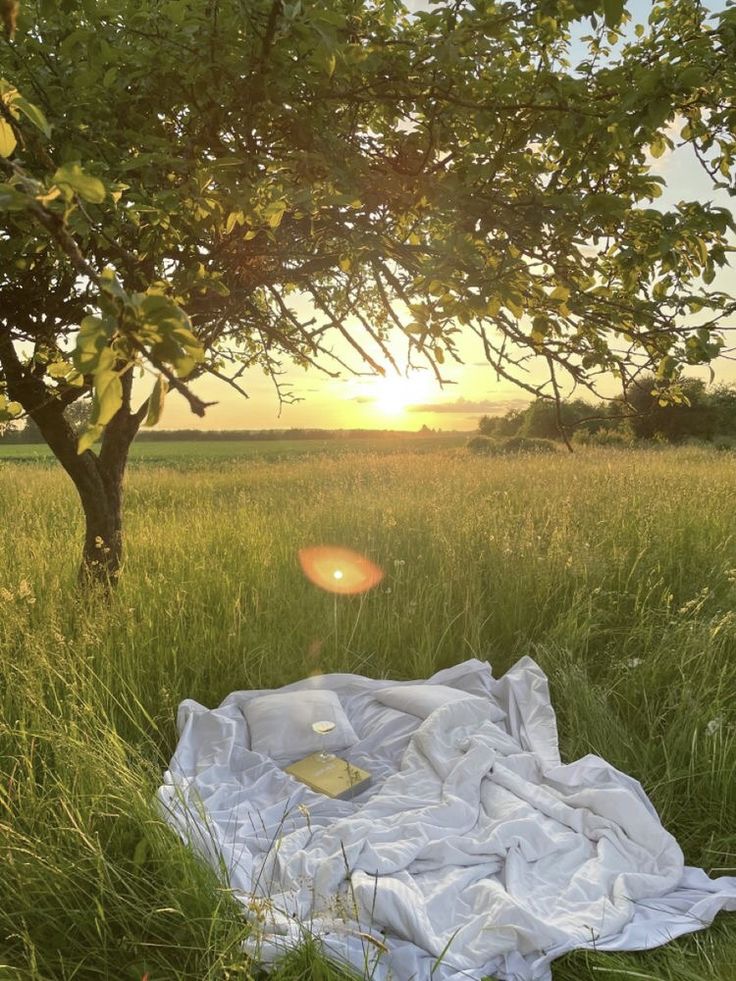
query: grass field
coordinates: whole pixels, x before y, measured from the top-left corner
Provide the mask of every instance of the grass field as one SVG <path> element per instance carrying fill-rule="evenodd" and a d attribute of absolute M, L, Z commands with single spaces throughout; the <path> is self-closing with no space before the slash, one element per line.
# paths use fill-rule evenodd
<path fill-rule="evenodd" d="M 150 800 L 176 743 L 175 710 L 184 696 L 214 706 L 232 689 L 281 685 L 320 668 L 410 679 L 472 656 L 490 660 L 498 676 L 523 654 L 533 655 L 550 676 L 565 760 L 596 752 L 641 781 L 690 862 L 717 874 L 736 874 L 736 530 L 733 507 L 736 457 L 694 448 L 640 452 L 590 450 L 567 457 L 478 460 L 458 448 L 380 453 L 363 446 L 362 453 L 318 453 L 284 460 L 190 457 L 132 468 L 127 493 L 128 552 L 123 579 L 112 603 L 79 598 L 74 583 L 82 526 L 71 486 L 59 470 L 30 463 L 0 463 L 0 979 L 209 979 L 255 977 L 240 951 L 244 926 L 227 891 L 184 849 L 158 818 Z M 555 981 L 654 979 L 665 981 L 733 981 L 736 973 L 736 917 L 725 915 L 712 928 L 646 954 L 571 954 L 555 965 Z M 303 580 L 295 555 L 300 546 L 324 542 L 344 544 L 365 552 L 388 572 L 382 585 L 364 598 L 340 597 L 335 622 L 333 600 Z M 335 977 L 308 948 L 275 972 L 283 980 Z"/>
<path fill-rule="evenodd" d="M 181 469 L 194 468 L 247 459 L 278 461 L 304 455 L 322 455 L 339 456 L 349 453 L 365 453 L 392 454 L 398 452 L 424 453 L 464 445 L 468 435 L 451 434 L 411 435 L 397 437 L 340 437 L 332 439 L 272 440 L 165 441 L 139 441 L 133 444 L 131 451 L 131 464 L 164 463 Z M 55 463 L 48 445 L 43 444 L 5 444 L 0 441 L 0 461 Z"/>

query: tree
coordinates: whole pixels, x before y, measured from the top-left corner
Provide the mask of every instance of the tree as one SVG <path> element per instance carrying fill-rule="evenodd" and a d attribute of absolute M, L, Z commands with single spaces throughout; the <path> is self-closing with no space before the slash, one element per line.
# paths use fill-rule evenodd
<path fill-rule="evenodd" d="M 682 384 L 683 402 L 661 405 L 657 395 L 657 379 L 653 376 L 644 376 L 633 382 L 628 394 L 628 404 L 634 411 L 629 420 L 634 435 L 641 439 L 662 438 L 673 443 L 688 437 L 711 440 L 718 427 L 718 417 L 703 380 L 695 378 L 686 378 Z"/>
<path fill-rule="evenodd" d="M 486 415 L 479 420 L 478 431 L 481 435 L 503 437 L 516 435 L 520 432 L 521 426 L 527 410 L 520 410 L 511 408 L 502 416 L 498 416 L 490 417 Z"/>
<path fill-rule="evenodd" d="M 77 487 L 87 519 L 82 571 L 109 582 L 118 573 L 122 552 L 122 486 L 129 446 L 142 423 L 156 424 L 167 389 L 175 389 L 200 416 L 207 410 L 190 383 L 208 372 L 240 389 L 245 367 L 261 366 L 288 400 L 280 375 L 285 361 L 335 370 L 394 366 L 397 339 L 441 376 L 461 334 L 474 334 L 497 374 L 559 402 L 563 379 L 591 389 L 611 370 L 625 383 L 644 364 L 657 369 L 660 398 L 678 398 L 680 364 L 708 362 L 723 346 L 715 327 L 733 301 L 710 284 L 726 257 L 733 221 L 727 209 L 687 201 L 668 212 L 646 206 L 662 192 L 650 161 L 672 144 L 671 123 L 682 118 L 681 141 L 691 145 L 715 183 L 727 184 L 735 156 L 733 108 L 736 14 L 728 9 L 711 24 L 695 0 L 659 2 L 634 42 L 621 40 L 626 13 L 621 0 L 500 3 L 442 2 L 411 16 L 398 3 L 357 0 L 162 3 L 158 0 L 42 1 L 7 20 L 0 92 L 0 204 L 5 230 L 0 239 L 0 413 L 30 415 Z M 79 441 L 64 413 L 67 406 L 92 393 L 91 424 Z M 571 31 L 583 17 L 590 23 L 586 56 L 574 67 L 569 60 Z M 530 385 L 523 373 L 528 358 L 542 358 L 549 371 L 545 385 Z M 151 373 L 150 395 L 134 405 L 132 375 Z"/>
<path fill-rule="evenodd" d="M 720 435 L 731 436 L 736 436 L 736 387 L 732 384 L 722 384 L 715 387 L 709 395 L 708 401 L 714 416 L 714 422 L 715 432 Z"/>

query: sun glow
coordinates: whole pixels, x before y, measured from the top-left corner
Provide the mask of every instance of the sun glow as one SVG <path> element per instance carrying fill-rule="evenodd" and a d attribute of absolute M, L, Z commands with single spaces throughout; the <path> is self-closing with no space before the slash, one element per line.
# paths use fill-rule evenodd
<path fill-rule="evenodd" d="M 411 405 L 422 403 L 436 391 L 436 383 L 425 373 L 419 374 L 415 373 L 404 376 L 395 374 L 388 375 L 372 380 L 369 395 L 377 410 L 386 415 L 395 416 L 404 414 Z"/>

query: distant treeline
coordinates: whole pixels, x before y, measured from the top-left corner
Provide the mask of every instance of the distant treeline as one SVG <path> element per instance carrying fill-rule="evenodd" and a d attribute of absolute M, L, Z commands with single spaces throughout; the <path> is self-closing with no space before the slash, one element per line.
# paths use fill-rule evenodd
<path fill-rule="evenodd" d="M 685 402 L 660 407 L 657 396 L 651 393 L 658 387 L 655 376 L 646 376 L 639 379 L 629 387 L 627 403 L 618 398 L 593 404 L 580 399 L 563 402 L 560 407 L 560 417 L 567 435 L 573 442 L 606 445 L 630 445 L 638 441 L 681 442 L 688 439 L 729 442 L 736 439 L 736 385 L 722 384 L 709 388 L 701 379 L 686 379 L 681 383 Z M 561 435 L 555 402 L 539 399 L 522 410 L 511 410 L 501 417 L 481 417 L 478 430 L 482 435 L 496 437 L 522 437 L 561 440 Z"/>
<path fill-rule="evenodd" d="M 280 440 L 331 440 L 363 438 L 374 439 L 417 436 L 417 431 L 355 429 L 335 430 L 311 428 L 291 428 L 285 429 L 232 430 L 158 430 L 154 429 L 141 431 L 136 438 L 140 441 L 228 441 L 238 440 L 257 441 Z M 434 432 L 425 428 L 420 434 Z"/>

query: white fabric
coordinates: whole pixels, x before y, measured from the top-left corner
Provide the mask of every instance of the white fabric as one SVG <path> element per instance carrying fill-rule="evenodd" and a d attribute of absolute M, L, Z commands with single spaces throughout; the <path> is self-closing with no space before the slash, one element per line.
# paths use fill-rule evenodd
<path fill-rule="evenodd" d="M 264 695 L 249 700 L 242 708 L 247 722 L 250 738 L 250 748 L 279 762 L 292 762 L 317 751 L 338 753 L 354 745 L 359 740 L 342 708 L 339 697 L 332 690 L 310 690 Z M 331 732 L 321 735 L 312 730 L 312 724 L 321 721 L 332 721 L 336 726 Z"/>
<path fill-rule="evenodd" d="M 332 675 L 287 686 L 287 691 L 335 690 L 360 740 L 344 755 L 374 773 L 374 786 L 352 801 L 335 801 L 316 794 L 281 771 L 272 760 L 249 750 L 242 709 L 260 693 L 236 692 L 211 712 L 189 700 L 180 706 L 181 739 L 158 796 L 168 821 L 216 868 L 228 869 L 229 883 L 253 922 L 250 949 L 266 963 L 310 933 L 321 937 L 327 952 L 381 981 L 458 981 L 492 975 L 507 981 L 549 980 L 551 961 L 572 948 L 645 949 L 709 924 L 720 909 L 736 910 L 736 878 L 709 879 L 701 870 L 685 867 L 679 846 L 662 827 L 640 784 L 593 755 L 564 766 L 559 759 L 555 719 L 544 674 L 530 658 L 524 658 L 499 680 L 493 680 L 488 665 L 474 659 L 437 674 L 427 684 L 444 684 L 482 698 L 458 700 L 439 707 L 425 721 L 380 703 L 377 694 L 394 683 L 347 675 Z M 506 713 L 504 723 L 491 721 L 489 708 Z"/>
<path fill-rule="evenodd" d="M 465 699 L 480 698 L 446 685 L 424 683 L 399 685 L 377 690 L 375 698 L 388 707 L 425 719 L 437 709 L 452 702 Z M 505 713 L 486 698 L 483 702 L 487 717 L 495 722 L 505 719 Z"/>

